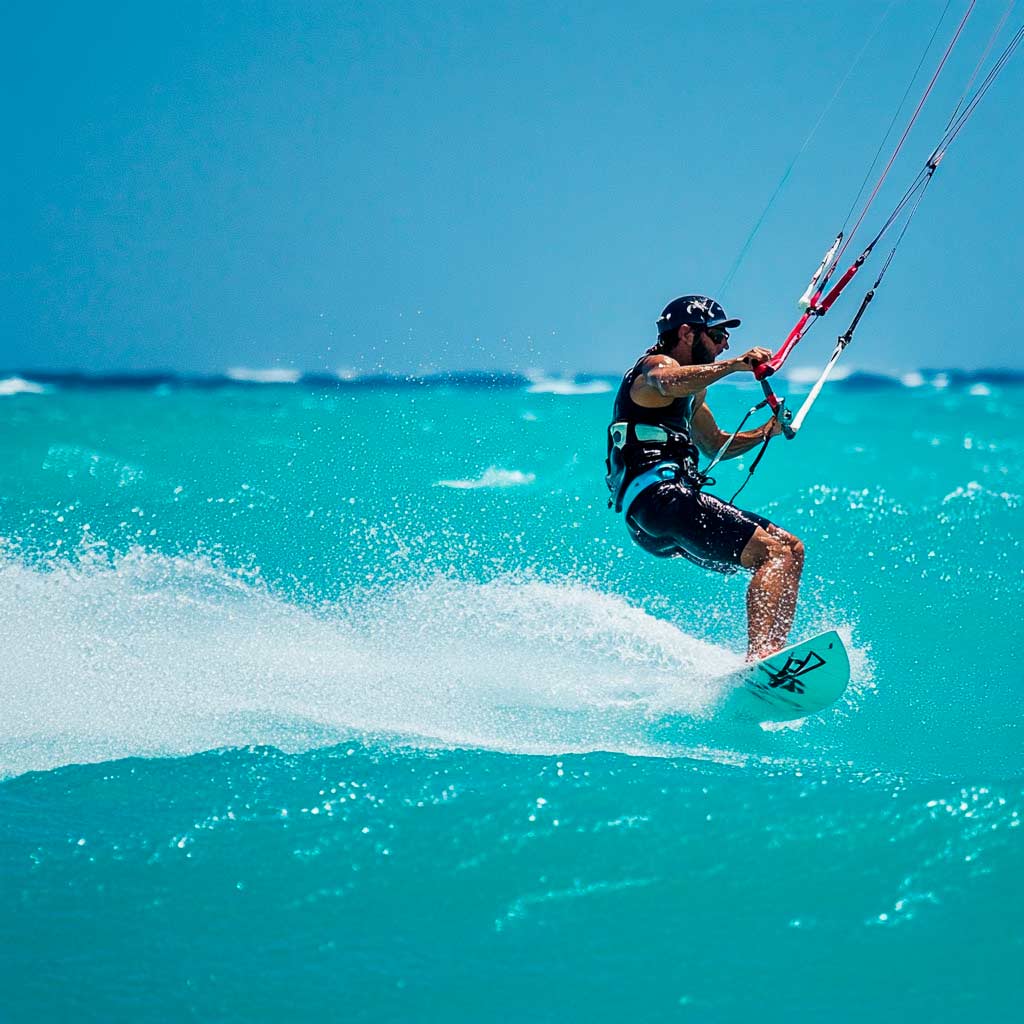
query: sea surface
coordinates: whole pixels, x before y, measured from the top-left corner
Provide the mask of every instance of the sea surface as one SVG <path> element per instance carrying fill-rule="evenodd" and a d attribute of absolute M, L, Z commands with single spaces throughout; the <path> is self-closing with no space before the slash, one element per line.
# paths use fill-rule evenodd
<path fill-rule="evenodd" d="M 730 721 L 720 677 L 742 661 L 745 578 L 710 575 L 683 561 L 657 561 L 634 547 L 605 501 L 603 457 L 613 381 L 467 374 L 425 379 L 355 379 L 235 371 L 218 379 L 9 374 L 0 392 L 0 1021 L 558 1021 L 840 1022 L 1020 1020 L 1024 922 L 1024 674 L 1021 657 L 1024 380 L 1011 374 L 854 376 L 827 386 L 796 441 L 776 440 L 740 500 L 803 538 L 808 560 L 793 638 L 836 626 L 851 647 L 854 681 L 840 704 L 791 728 Z M 730 427 L 760 395 L 729 380 L 710 393 L 719 423 Z M 716 493 L 730 495 L 748 469 L 742 458 L 718 467 Z M 798 402 L 807 382 L 781 382 Z"/>

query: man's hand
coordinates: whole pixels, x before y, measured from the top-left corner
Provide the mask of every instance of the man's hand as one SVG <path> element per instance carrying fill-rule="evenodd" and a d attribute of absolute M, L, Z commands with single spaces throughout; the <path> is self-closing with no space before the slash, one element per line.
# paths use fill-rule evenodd
<path fill-rule="evenodd" d="M 748 370 L 752 372 L 755 365 L 762 363 L 771 358 L 772 354 L 770 349 L 763 347 L 756 347 L 749 350 L 734 360 L 737 370 Z"/>
<path fill-rule="evenodd" d="M 762 426 L 762 432 L 764 439 L 766 439 L 777 436 L 783 433 L 781 423 L 774 415 L 769 421 Z"/>

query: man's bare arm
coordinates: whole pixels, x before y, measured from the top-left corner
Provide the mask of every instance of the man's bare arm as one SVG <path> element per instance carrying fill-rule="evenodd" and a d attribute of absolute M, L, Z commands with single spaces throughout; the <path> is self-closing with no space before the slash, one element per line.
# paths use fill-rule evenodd
<path fill-rule="evenodd" d="M 771 352 L 766 348 L 756 347 L 738 357 L 709 364 L 683 365 L 667 356 L 652 356 L 642 375 L 638 377 L 631 392 L 631 397 L 640 404 L 662 405 L 675 398 L 693 395 L 730 374 L 744 371 L 751 372 L 755 364 L 770 358 Z"/>
<path fill-rule="evenodd" d="M 645 384 L 664 398 L 684 397 L 695 394 L 728 375 L 750 367 L 743 365 L 741 357 L 705 365 L 683 365 L 664 356 L 666 361 L 644 372 Z"/>
<path fill-rule="evenodd" d="M 706 402 L 702 402 L 695 408 L 691 421 L 691 430 L 694 441 L 702 452 L 709 457 L 715 455 L 730 436 L 719 428 Z M 760 427 L 738 433 L 723 455 L 724 459 L 733 458 L 759 445 L 769 436 L 777 435 L 782 430 L 774 417 Z"/>

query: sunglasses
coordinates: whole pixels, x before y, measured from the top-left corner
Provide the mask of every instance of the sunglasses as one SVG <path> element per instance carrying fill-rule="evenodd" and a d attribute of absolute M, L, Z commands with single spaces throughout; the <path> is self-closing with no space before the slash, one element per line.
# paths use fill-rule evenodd
<path fill-rule="evenodd" d="M 703 330 L 716 344 L 728 340 L 729 336 L 729 332 L 727 329 L 719 327 L 707 327 Z"/>

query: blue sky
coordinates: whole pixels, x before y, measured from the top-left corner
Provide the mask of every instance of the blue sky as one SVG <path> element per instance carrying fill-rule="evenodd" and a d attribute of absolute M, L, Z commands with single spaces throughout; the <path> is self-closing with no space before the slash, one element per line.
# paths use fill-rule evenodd
<path fill-rule="evenodd" d="M 622 370 L 653 337 L 653 322 L 667 299 L 688 291 L 715 294 L 769 197 L 837 85 L 887 9 L 885 20 L 798 163 L 722 302 L 745 320 L 733 343 L 776 347 L 796 317 L 796 300 L 843 218 L 946 0 L 838 2 L 819 9 L 803 3 L 355 3 L 130 5 L 16 3 L 7 18 L 2 71 L 8 155 L 0 169 L 6 242 L 0 262 L 0 368 L 217 371 L 234 366 L 405 373 L 459 368 L 604 372 Z M 927 366 L 1017 366 L 1024 300 L 1015 284 L 1021 263 L 1024 54 L 1016 56 L 951 149 L 847 358 L 851 365 L 888 371 Z M 982 0 L 865 227 L 877 225 L 927 157 L 1006 5 Z M 871 279 L 871 268 L 797 350 L 791 365 L 822 364 Z M 968 2 L 953 0 L 925 68 L 932 69 Z M 1024 13 L 1014 12 L 997 51 Z"/>

